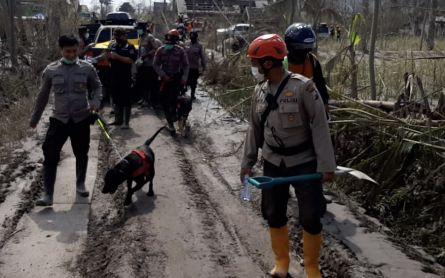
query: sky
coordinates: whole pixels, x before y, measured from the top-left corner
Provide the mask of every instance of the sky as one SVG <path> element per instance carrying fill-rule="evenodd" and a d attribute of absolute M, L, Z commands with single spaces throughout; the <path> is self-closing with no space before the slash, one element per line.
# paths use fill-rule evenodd
<path fill-rule="evenodd" d="M 98 6 L 99 4 L 99 0 L 80 0 L 80 4 L 83 5 L 88 5 L 86 6 L 91 7 L 97 4 Z M 124 2 L 129 0 L 113 0 L 113 6 L 115 10 L 116 8 L 117 7 L 118 7 Z"/>
<path fill-rule="evenodd" d="M 140 0 L 113 0 L 113 10 L 115 10 L 124 2 L 136 2 L 142 1 Z M 82 5 L 86 5 L 89 7 L 91 7 L 95 5 L 99 5 L 99 0 L 80 0 L 80 4 Z M 153 0 L 150 2 L 164 2 L 161 0 Z M 143 1 L 148 5 L 150 1 L 148 0 L 142 0 Z M 169 2 L 168 0 L 167 2 Z"/>

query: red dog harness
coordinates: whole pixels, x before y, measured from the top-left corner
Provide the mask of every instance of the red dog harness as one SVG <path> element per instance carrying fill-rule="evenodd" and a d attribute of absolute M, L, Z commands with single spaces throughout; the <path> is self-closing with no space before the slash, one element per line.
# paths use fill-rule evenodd
<path fill-rule="evenodd" d="M 130 175 L 132 175 L 132 177 L 136 177 L 142 175 L 142 174 L 146 176 L 149 174 L 149 166 L 150 166 L 146 158 L 147 157 L 145 152 L 141 150 L 133 150 L 132 153 L 136 154 L 142 161 L 142 165 Z"/>

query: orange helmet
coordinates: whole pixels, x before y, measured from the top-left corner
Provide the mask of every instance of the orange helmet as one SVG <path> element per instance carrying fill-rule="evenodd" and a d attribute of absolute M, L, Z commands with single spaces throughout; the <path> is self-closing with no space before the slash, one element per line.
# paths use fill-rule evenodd
<path fill-rule="evenodd" d="M 284 41 L 279 35 L 275 34 L 269 34 L 263 35 L 258 37 L 250 43 L 247 53 L 247 57 L 251 59 L 259 59 L 267 57 L 271 57 L 279 60 L 283 60 L 286 56 L 288 52 Z"/>

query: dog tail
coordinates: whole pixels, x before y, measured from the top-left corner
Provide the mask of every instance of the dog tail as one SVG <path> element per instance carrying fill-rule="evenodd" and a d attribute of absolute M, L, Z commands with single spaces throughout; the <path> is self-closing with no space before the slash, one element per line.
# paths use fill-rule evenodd
<path fill-rule="evenodd" d="M 154 140 L 159 133 L 165 128 L 166 128 L 166 126 L 162 126 L 164 127 L 159 128 L 152 137 L 147 140 L 144 144 L 144 145 L 149 146 Z"/>

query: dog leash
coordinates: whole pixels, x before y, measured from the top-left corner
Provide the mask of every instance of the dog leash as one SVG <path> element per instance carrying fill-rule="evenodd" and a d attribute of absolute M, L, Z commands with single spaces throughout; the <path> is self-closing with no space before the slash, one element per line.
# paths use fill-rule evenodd
<path fill-rule="evenodd" d="M 96 121 L 110 143 L 113 149 L 121 160 L 123 159 L 122 155 L 121 155 L 113 141 L 110 135 L 107 130 L 107 126 L 105 122 L 103 121 L 101 116 L 100 115 L 96 113 L 97 118 Z"/>

